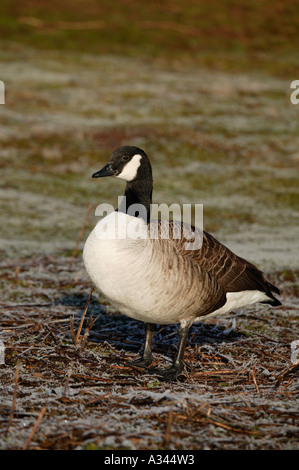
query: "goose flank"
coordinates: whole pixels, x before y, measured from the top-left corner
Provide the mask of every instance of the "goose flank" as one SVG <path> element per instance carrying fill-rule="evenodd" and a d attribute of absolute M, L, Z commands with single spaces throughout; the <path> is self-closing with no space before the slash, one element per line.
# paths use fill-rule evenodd
<path fill-rule="evenodd" d="M 83 258 L 86 270 L 95 286 L 119 312 L 145 323 L 145 342 L 143 354 L 134 364 L 166 380 L 174 380 L 184 369 L 184 355 L 189 329 L 193 323 L 214 315 L 224 314 L 234 309 L 258 302 L 275 306 L 282 305 L 275 295 L 280 293 L 279 289 L 270 283 L 257 267 L 234 253 L 208 233 L 180 222 L 163 220 L 155 221 L 151 220 L 151 209 L 153 185 L 152 170 L 150 162 L 144 151 L 137 147 L 125 146 L 117 149 L 113 152 L 106 166 L 92 175 L 95 178 L 112 176 L 126 181 L 125 196 L 117 209 L 99 221 L 87 239 L 83 251 Z M 179 345 L 177 354 L 171 367 L 163 369 L 152 367 L 152 341 L 156 324 L 178 324 Z M 191 237 L 198 242 L 198 249 L 187 249 Z"/>

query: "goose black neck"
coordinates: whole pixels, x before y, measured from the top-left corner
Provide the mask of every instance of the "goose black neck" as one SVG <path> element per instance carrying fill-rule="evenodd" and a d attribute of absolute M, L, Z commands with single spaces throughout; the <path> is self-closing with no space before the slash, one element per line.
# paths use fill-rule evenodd
<path fill-rule="evenodd" d="M 127 182 L 124 195 L 125 197 L 120 205 L 117 210 L 128 214 L 136 217 L 140 217 L 144 219 L 149 224 L 150 220 L 152 197 L 152 193 L 153 187 L 152 178 L 144 178 Z"/>

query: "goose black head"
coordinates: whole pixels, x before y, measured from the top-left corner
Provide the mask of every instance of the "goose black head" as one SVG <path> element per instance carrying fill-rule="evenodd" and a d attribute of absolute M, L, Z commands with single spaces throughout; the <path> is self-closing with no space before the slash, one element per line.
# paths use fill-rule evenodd
<path fill-rule="evenodd" d="M 142 149 L 132 146 L 124 146 L 116 149 L 112 154 L 107 165 L 92 175 L 93 178 L 109 176 L 113 176 L 124 180 L 130 182 L 141 179 L 149 178 L 151 181 L 152 177 L 151 166 L 148 157 Z"/>
<path fill-rule="evenodd" d="M 120 212 L 130 213 L 130 208 L 134 207 L 138 204 L 142 205 L 144 211 L 136 211 L 140 215 L 135 215 L 135 208 L 131 215 L 144 218 L 148 223 L 150 219 L 153 183 L 151 165 L 147 156 L 143 150 L 137 147 L 129 146 L 124 146 L 114 150 L 107 164 L 99 171 L 92 175 L 93 178 L 112 176 L 125 180 L 127 182 L 123 200 L 117 210 Z"/>

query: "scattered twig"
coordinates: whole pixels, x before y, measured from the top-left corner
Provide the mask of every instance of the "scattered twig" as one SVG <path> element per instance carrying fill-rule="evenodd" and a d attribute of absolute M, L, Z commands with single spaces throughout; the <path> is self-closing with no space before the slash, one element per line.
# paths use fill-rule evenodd
<path fill-rule="evenodd" d="M 11 411 L 9 419 L 7 425 L 5 435 L 6 437 L 7 435 L 13 419 L 16 403 L 17 391 L 20 373 L 20 370 L 22 363 L 21 361 L 18 361 L 16 366 L 16 370 L 14 387 L 14 391 L 13 395 Z"/>
<path fill-rule="evenodd" d="M 206 371 L 194 372 L 194 375 L 197 376 L 214 376 L 228 374 L 234 374 L 240 371 L 238 371 L 227 369 L 223 370 L 218 370 Z M 243 370 L 242 372 L 244 372 Z"/>
<path fill-rule="evenodd" d="M 171 434 L 171 430 L 173 419 L 173 409 L 172 405 L 170 405 L 168 417 L 166 432 L 164 438 L 164 442 L 166 447 L 168 448 L 170 440 Z"/>
<path fill-rule="evenodd" d="M 80 353 L 82 354 L 85 348 L 86 344 L 87 338 L 89 335 L 90 330 L 88 326 L 86 326 L 83 337 L 81 342 Z"/>
<path fill-rule="evenodd" d="M 40 423 L 40 422 L 46 411 L 46 406 L 43 406 L 38 416 L 30 434 L 27 439 L 27 440 L 24 445 L 22 450 L 27 450 L 34 435 Z"/>
<path fill-rule="evenodd" d="M 85 348 L 87 339 L 89 335 L 90 331 L 93 327 L 98 318 L 102 315 L 100 314 L 95 318 L 93 318 L 92 312 L 89 318 L 88 319 L 84 334 L 82 339 L 80 353 L 84 353 L 83 352 Z"/>
<path fill-rule="evenodd" d="M 293 379 L 289 379 L 289 380 L 280 390 L 280 392 L 282 392 L 293 383 Z"/>
<path fill-rule="evenodd" d="M 298 364 L 294 364 L 290 367 L 289 367 L 279 374 L 276 381 L 275 388 L 278 388 L 284 379 L 289 375 L 290 375 L 294 373 L 298 373 L 296 374 L 299 375 L 299 364 L 297 363 Z"/>
<path fill-rule="evenodd" d="M 71 338 L 73 343 L 75 343 L 75 339 L 74 326 L 74 316 L 71 316 L 70 319 L 70 324 Z"/>
<path fill-rule="evenodd" d="M 232 424 L 231 423 L 227 424 L 218 420 L 213 417 L 208 418 L 208 420 L 213 424 L 222 428 L 238 433 L 242 433 L 252 435 L 259 435 L 263 434 L 258 431 L 252 431 L 248 429 L 237 427 L 236 425 Z"/>
<path fill-rule="evenodd" d="M 256 390 L 259 395 L 261 395 L 261 393 L 258 386 L 256 378 L 255 370 L 256 370 L 255 366 L 254 366 L 251 372 L 251 374 L 254 384 L 256 388 Z"/>
<path fill-rule="evenodd" d="M 121 355 L 108 341 L 104 341 L 104 345 L 108 346 L 112 352 L 118 356 L 119 357 L 121 357 Z"/>
<path fill-rule="evenodd" d="M 210 325 L 195 327 L 185 357 L 186 367 L 192 372 L 182 380 L 164 385 L 153 376 L 128 362 L 134 360 L 144 338 L 142 324 L 114 316 L 104 318 L 101 331 L 94 330 L 97 313 L 92 312 L 92 296 L 83 318 L 84 304 L 79 317 L 72 315 L 78 311 L 77 298 L 85 289 L 85 304 L 89 296 L 91 285 L 79 278 L 80 267 L 65 268 L 65 258 L 53 262 L 46 257 L 38 259 L 40 268 L 35 271 L 37 260 L 26 263 L 16 260 L 6 278 L 0 273 L 1 280 L 8 288 L 1 303 L 10 307 L 2 309 L 1 325 L 6 348 L 5 363 L 0 372 L 2 389 L 0 433 L 7 434 L 2 444 L 8 448 L 68 449 L 83 448 L 91 442 L 95 446 L 101 447 L 105 436 L 112 436 L 117 445 L 124 437 L 138 449 L 148 446 L 179 449 L 192 441 L 194 448 L 254 448 L 295 448 L 298 442 L 297 407 L 299 365 L 292 355 L 291 341 L 297 336 L 296 315 L 283 315 L 278 322 L 265 323 L 265 329 L 234 341 L 224 337 L 220 329 L 218 337 Z M 161 340 L 156 336 L 153 349 L 156 364 L 167 363 L 174 352 L 173 327 L 164 326 Z M 22 266 L 17 280 L 30 279 L 30 283 L 21 286 L 26 292 L 23 305 L 11 289 L 17 265 Z M 77 358 L 91 339 L 95 339 L 94 354 Z M 259 320 L 252 317 L 239 318 L 241 331 Z M 34 302 L 48 302 L 47 298 L 55 289 L 54 299 L 48 307 L 40 308 Z M 45 274 L 40 298 L 32 285 L 40 283 L 41 271 Z M 70 432 L 74 427 L 84 407 L 84 418 L 75 433 Z M 95 414 L 108 416 L 104 424 L 93 421 Z M 128 419 L 138 424 L 134 432 L 128 433 Z M 68 290 L 70 279 L 69 271 L 72 271 L 71 285 L 79 287 L 75 292 Z M 140 423 L 153 430 L 142 432 L 137 428 Z M 49 394 L 37 393 L 41 386 L 46 386 Z M 23 367 L 16 366 L 16 357 L 20 360 L 23 353 Z M 21 441 L 25 421 L 30 424 Z M 119 429 L 119 416 L 126 426 Z M 56 299 L 62 300 L 63 310 L 58 304 Z M 172 402 L 175 394 L 178 407 Z M 78 333 L 77 346 L 73 347 Z M 57 419 L 57 426 L 50 426 Z M 273 341 L 271 336 L 282 340 Z M 81 332 L 77 331 L 81 321 Z M 154 422 L 157 418 L 159 427 Z"/>
<path fill-rule="evenodd" d="M 20 272 L 21 268 L 19 265 L 17 267 L 16 265 L 15 272 L 14 283 L 16 284 L 18 281 L 18 276 Z"/>
<path fill-rule="evenodd" d="M 64 390 L 63 395 L 64 398 L 66 395 L 67 390 L 70 378 L 72 374 L 72 370 L 71 367 L 68 371 L 67 377 Z"/>
<path fill-rule="evenodd" d="M 88 326 L 89 330 L 91 330 L 98 319 L 101 315 L 100 313 L 97 317 L 93 318 L 93 312 L 92 312 L 87 322 L 87 328 Z"/>
<path fill-rule="evenodd" d="M 31 303 L 25 304 L 17 303 L 11 304 L 13 303 L 7 304 L 0 304 L 0 307 L 3 308 L 19 308 L 19 307 L 23 308 L 42 307 L 52 306 L 52 302 L 47 302 L 49 303 Z"/>
<path fill-rule="evenodd" d="M 98 403 L 111 396 L 111 392 L 108 393 L 103 395 L 102 395 L 91 400 L 86 403 L 86 405 L 94 405 Z"/>
<path fill-rule="evenodd" d="M 88 307 L 91 296 L 93 291 L 93 286 L 90 291 L 90 292 L 86 305 L 84 312 L 82 316 L 81 320 L 77 333 L 74 344 L 76 346 L 77 343 L 81 332 L 84 320 Z"/>
<path fill-rule="evenodd" d="M 288 342 L 281 340 L 274 339 L 264 334 L 259 333 L 255 331 L 250 330 L 250 332 L 247 332 L 245 329 L 241 331 L 243 335 L 244 334 L 247 335 L 250 337 L 254 335 L 266 340 L 272 342 L 280 344 L 288 344 Z M 245 340 L 242 341 L 246 341 L 246 338 Z"/>
<path fill-rule="evenodd" d="M 45 324 L 45 327 L 48 331 L 49 332 L 47 336 L 50 335 L 52 338 L 55 344 L 59 343 L 58 342 L 58 341 L 54 334 L 48 325 L 49 324 Z"/>
<path fill-rule="evenodd" d="M 72 256 L 70 262 L 70 266 L 72 266 L 74 259 L 77 253 L 80 242 L 86 227 L 87 222 L 90 212 L 92 208 L 92 204 L 90 203 L 87 209 L 85 217 L 81 228 L 77 242 L 72 254 Z"/>

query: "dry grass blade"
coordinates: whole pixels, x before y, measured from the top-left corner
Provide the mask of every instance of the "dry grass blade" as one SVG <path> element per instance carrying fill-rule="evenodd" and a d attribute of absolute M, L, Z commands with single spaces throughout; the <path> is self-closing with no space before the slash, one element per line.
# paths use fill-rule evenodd
<path fill-rule="evenodd" d="M 75 343 L 75 339 L 74 326 L 74 316 L 71 316 L 70 319 L 70 324 L 71 338 L 73 343 Z"/>
<path fill-rule="evenodd" d="M 252 431 L 248 429 L 243 429 L 239 427 L 229 423 L 229 424 L 218 420 L 213 417 L 210 417 L 209 419 L 211 423 L 212 423 L 217 426 L 230 431 L 238 433 L 242 433 L 252 435 L 260 435 L 263 434 L 257 431 Z"/>
<path fill-rule="evenodd" d="M 254 384 L 256 388 L 257 393 L 260 395 L 261 393 L 258 386 L 256 378 L 255 369 L 257 368 L 253 367 L 251 374 Z"/>
<path fill-rule="evenodd" d="M 298 449 L 298 365 L 290 361 L 290 344 L 297 336 L 297 313 L 279 310 L 265 313 L 271 315 L 272 323 L 263 322 L 263 337 L 239 337 L 244 329 L 261 327 L 258 318 L 240 317 L 238 333 L 224 334 L 227 329 L 214 323 L 194 325 L 186 353 L 186 368 L 188 372 L 173 383 L 166 383 L 131 365 L 144 339 L 143 324 L 115 313 L 102 314 L 104 307 L 92 303 L 90 280 L 83 281 L 78 275 L 81 266 L 76 258 L 73 270 L 65 270 L 65 260 L 43 257 L 36 266 L 30 259 L 25 267 L 16 259 L 15 266 L 22 266 L 19 282 L 31 279 L 25 293 L 36 283 L 44 283 L 39 289 L 39 295 L 57 299 L 57 284 L 62 304 L 55 302 L 45 308 L 27 306 L 40 301 L 32 293 L 26 297 L 26 306 L 14 306 L 14 310 L 2 309 L 3 338 L 6 345 L 5 365 L 1 367 L 0 394 L 0 449 L 47 449 L 55 450 L 101 448 L 172 449 Z M 169 360 L 177 346 L 176 327 L 171 325 L 156 333 L 153 344 L 154 362 L 160 365 Z M 265 337 L 274 333 L 280 342 L 267 341 Z M 16 370 L 17 360 L 22 356 L 22 368 Z M 101 312 L 101 326 L 95 323 Z M 73 323 L 72 339 L 68 322 Z M 48 283 L 50 275 L 53 279 L 53 285 Z"/>
<path fill-rule="evenodd" d="M 284 370 L 283 371 L 281 374 L 279 374 L 277 378 L 275 387 L 278 388 L 281 384 L 284 379 L 289 375 L 296 374 L 294 375 L 299 376 L 299 364 L 297 363 L 289 367 Z"/>
<path fill-rule="evenodd" d="M 170 440 L 171 435 L 171 431 L 173 419 L 173 407 L 171 404 L 170 407 L 168 417 L 166 432 L 165 434 L 164 441 L 166 448 L 168 448 Z"/>
<path fill-rule="evenodd" d="M 22 450 L 27 450 L 34 435 L 46 411 L 46 406 L 43 406 L 38 416 L 30 434 L 27 439 L 24 445 Z"/>
<path fill-rule="evenodd" d="M 89 303 L 93 290 L 93 288 L 91 288 L 90 292 L 86 305 L 84 312 L 81 319 L 80 323 L 75 340 L 74 345 L 76 346 L 77 343 L 81 332 L 84 320 L 88 307 Z"/>
<path fill-rule="evenodd" d="M 13 395 L 11 411 L 7 425 L 5 435 L 6 437 L 7 435 L 13 419 L 16 403 L 17 391 L 20 373 L 20 370 L 22 363 L 23 362 L 19 361 L 16 366 L 16 370 L 14 387 L 14 391 Z"/>
<path fill-rule="evenodd" d="M 89 335 L 90 331 L 93 327 L 98 318 L 102 315 L 101 314 L 99 315 L 95 318 L 93 318 L 93 314 L 91 313 L 90 317 L 88 319 L 87 323 L 83 337 L 81 344 L 80 352 L 83 353 L 83 352 L 85 348 L 87 339 Z"/>
<path fill-rule="evenodd" d="M 68 372 L 66 381 L 64 390 L 63 395 L 64 398 L 66 395 L 69 382 L 71 376 L 73 372 L 71 368 L 70 368 Z"/>

